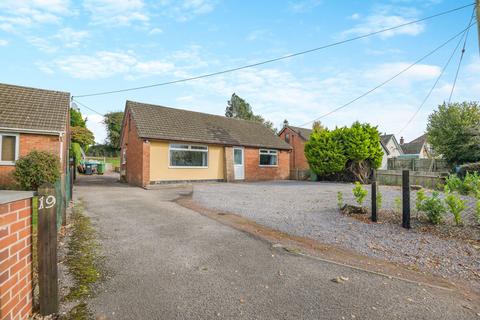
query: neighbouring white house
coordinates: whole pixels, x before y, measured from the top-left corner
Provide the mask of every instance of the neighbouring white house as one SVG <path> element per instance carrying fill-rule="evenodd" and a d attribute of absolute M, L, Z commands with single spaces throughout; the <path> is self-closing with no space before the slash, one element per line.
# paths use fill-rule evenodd
<path fill-rule="evenodd" d="M 401 146 L 397 141 L 394 135 L 392 134 L 385 134 L 380 136 L 380 142 L 382 146 L 384 153 L 382 160 L 382 163 L 380 169 L 387 169 L 388 167 L 388 159 L 391 158 L 397 157 L 403 154 L 404 154 L 403 150 Z"/>
<path fill-rule="evenodd" d="M 408 143 L 404 143 L 403 137 L 401 137 L 400 142 L 401 147 L 403 151 L 403 154 L 420 159 L 425 159 L 432 158 L 433 154 L 432 150 L 430 146 L 426 140 L 426 133 Z"/>

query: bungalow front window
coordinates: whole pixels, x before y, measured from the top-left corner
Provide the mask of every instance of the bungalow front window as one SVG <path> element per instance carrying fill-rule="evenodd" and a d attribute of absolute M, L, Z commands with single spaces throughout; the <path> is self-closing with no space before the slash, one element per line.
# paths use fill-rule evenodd
<path fill-rule="evenodd" d="M 277 166 L 278 162 L 278 151 L 276 150 L 262 149 L 259 150 L 260 156 L 260 166 Z"/>
<path fill-rule="evenodd" d="M 18 158 L 18 147 L 19 139 L 18 135 L 12 134 L 0 133 L 0 164 L 13 164 Z"/>
<path fill-rule="evenodd" d="M 193 167 L 204 168 L 208 167 L 208 146 L 200 145 L 176 144 L 170 144 L 169 148 L 170 162 L 170 167 Z"/>

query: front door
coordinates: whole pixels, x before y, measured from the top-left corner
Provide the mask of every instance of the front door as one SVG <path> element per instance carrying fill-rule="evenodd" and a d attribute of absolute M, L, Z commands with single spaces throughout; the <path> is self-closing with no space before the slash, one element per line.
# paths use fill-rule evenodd
<path fill-rule="evenodd" d="M 234 176 L 235 180 L 244 180 L 244 149 L 239 147 L 234 147 L 233 149 L 234 169 Z"/>

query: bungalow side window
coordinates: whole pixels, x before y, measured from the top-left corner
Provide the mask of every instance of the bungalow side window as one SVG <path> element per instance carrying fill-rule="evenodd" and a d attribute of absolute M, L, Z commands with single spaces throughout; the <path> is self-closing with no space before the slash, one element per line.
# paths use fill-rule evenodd
<path fill-rule="evenodd" d="M 10 134 L 4 134 L 0 133 L 0 164 L 13 164 L 18 158 L 18 147 L 19 139 L 18 135 Z"/>
<path fill-rule="evenodd" d="M 262 149 L 259 150 L 260 156 L 260 166 L 277 166 L 278 162 L 278 151 L 276 150 Z"/>
<path fill-rule="evenodd" d="M 189 167 L 204 168 L 208 167 L 208 146 L 200 145 L 176 144 L 170 144 L 169 149 L 169 163 L 170 167 Z"/>

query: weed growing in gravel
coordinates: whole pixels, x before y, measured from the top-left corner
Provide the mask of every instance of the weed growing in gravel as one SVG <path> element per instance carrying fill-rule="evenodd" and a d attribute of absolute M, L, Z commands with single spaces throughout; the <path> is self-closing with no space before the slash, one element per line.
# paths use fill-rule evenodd
<path fill-rule="evenodd" d="M 456 193 L 452 192 L 448 192 L 445 198 L 445 202 L 451 213 L 453 214 L 456 225 L 461 225 L 462 223 L 461 215 L 462 211 L 466 208 L 466 201 L 461 199 Z"/>
<path fill-rule="evenodd" d="M 402 209 L 402 201 L 400 196 L 396 196 L 394 200 L 394 204 L 395 212 L 400 213 Z"/>
<path fill-rule="evenodd" d="M 357 181 L 352 191 L 358 204 L 363 207 L 363 203 L 368 193 L 369 192 L 365 189 L 363 187 L 360 182 Z"/>
<path fill-rule="evenodd" d="M 378 190 L 377 195 L 376 201 L 377 207 L 378 212 L 380 209 L 381 211 L 383 201 L 383 197 L 382 192 L 381 194 Z"/>
<path fill-rule="evenodd" d="M 338 191 L 337 194 L 337 204 L 340 209 L 343 207 L 343 193 L 340 191 Z"/>

